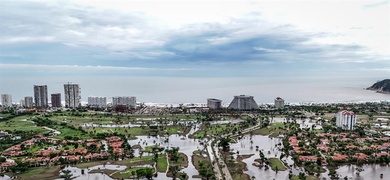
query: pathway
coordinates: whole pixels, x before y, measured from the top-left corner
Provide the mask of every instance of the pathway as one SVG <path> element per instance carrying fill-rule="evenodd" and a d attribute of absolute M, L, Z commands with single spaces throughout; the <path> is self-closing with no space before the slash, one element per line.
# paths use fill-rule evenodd
<path fill-rule="evenodd" d="M 228 167 L 222 159 L 221 161 L 219 149 L 217 146 L 218 142 L 217 140 L 216 142 L 215 139 L 210 139 L 212 140 L 209 140 L 207 149 L 208 151 L 211 162 L 214 162 L 215 160 L 215 163 L 213 163 L 214 172 L 216 173 L 217 179 L 233 180 L 233 179 L 228 168 Z M 244 134 L 257 129 L 260 128 L 260 121 L 257 125 L 247 128 L 241 131 L 242 133 L 240 134 Z M 220 136 L 223 138 L 224 137 L 230 136 L 233 134 L 231 133 Z M 215 141 L 215 149 L 212 145 L 212 141 L 213 142 Z M 220 170 L 220 168 L 222 170 L 222 174 Z M 232 135 L 235 136 L 239 136 L 237 135 Z M 221 166 L 221 167 L 219 166 L 220 164 Z"/>

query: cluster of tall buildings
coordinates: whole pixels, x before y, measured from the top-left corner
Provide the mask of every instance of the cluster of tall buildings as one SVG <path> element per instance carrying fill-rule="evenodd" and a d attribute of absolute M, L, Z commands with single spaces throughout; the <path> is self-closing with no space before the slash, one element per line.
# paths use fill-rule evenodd
<path fill-rule="evenodd" d="M 240 95 L 238 96 L 234 96 L 234 98 L 230 104 L 229 103 L 228 109 L 243 110 L 249 110 L 258 109 L 259 107 L 255 100 L 253 96 L 244 95 Z M 208 100 L 207 98 L 207 107 L 210 109 L 218 109 L 222 108 L 222 100 L 213 98 L 209 98 Z M 274 105 L 276 109 L 284 108 L 284 99 L 277 97 L 274 101 Z"/>
<path fill-rule="evenodd" d="M 20 106 L 26 108 L 48 108 L 50 104 L 49 105 L 48 89 L 47 85 L 33 85 L 33 91 L 34 97 L 29 96 L 25 97 L 20 102 Z M 81 106 L 81 90 L 78 84 L 66 83 L 68 84 L 64 84 L 64 96 L 65 108 L 76 108 Z M 130 96 L 118 96 L 112 98 L 112 106 L 120 105 L 124 105 L 131 108 L 136 108 L 136 97 Z M 90 96 L 92 97 L 88 97 L 88 105 L 92 107 L 96 107 L 103 108 L 107 107 L 107 97 L 96 97 Z M 53 93 L 50 98 L 51 102 L 51 108 L 58 108 L 62 107 L 61 93 Z M 11 94 L 1 94 L 1 103 L 3 107 L 12 107 L 12 98 Z"/>
<path fill-rule="evenodd" d="M 20 101 L 20 106 L 26 108 L 30 108 L 34 107 L 39 108 L 48 108 L 49 106 L 48 88 L 47 85 L 34 85 L 33 88 L 33 92 L 34 96 L 33 97 L 29 96 L 23 97 L 25 98 Z M 74 84 L 66 83 L 68 84 L 64 84 L 65 106 L 67 108 L 76 108 L 80 106 L 81 104 L 80 89 L 78 84 Z M 51 94 L 51 107 L 53 108 L 57 108 L 62 107 L 61 100 L 61 93 L 53 93 L 55 94 Z M 10 94 L 2 94 L 1 97 L 1 104 L 5 107 L 9 106 L 8 107 L 12 106 L 12 98 Z"/>

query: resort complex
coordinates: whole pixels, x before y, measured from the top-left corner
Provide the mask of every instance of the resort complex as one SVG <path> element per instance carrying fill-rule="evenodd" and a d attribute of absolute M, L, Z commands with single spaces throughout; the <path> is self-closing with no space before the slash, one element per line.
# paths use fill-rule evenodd
<path fill-rule="evenodd" d="M 74 95 L 67 108 L 63 106 L 53 105 L 60 97 L 52 96 L 52 107 L 47 105 L 45 98 L 47 93 L 45 86 L 39 86 L 44 89 L 37 96 L 38 101 L 43 101 L 37 105 L 31 102 L 32 97 L 25 97 L 23 105 L 5 103 L 1 106 L 0 117 L 0 169 L 2 178 L 31 179 L 51 179 L 66 178 L 85 179 L 91 178 L 120 179 L 216 179 L 220 180 L 279 179 L 343 179 L 366 177 L 371 168 L 366 168 L 376 166 L 376 172 L 369 173 L 370 177 L 381 178 L 389 176 L 383 168 L 390 164 L 390 106 L 384 103 L 285 105 L 283 99 L 277 97 L 274 104 L 258 106 L 252 96 L 240 95 L 235 97 L 228 107 L 223 106 L 220 99 L 207 98 L 207 106 L 197 106 L 193 104 L 185 104 L 178 106 L 150 106 L 140 103 L 135 103 L 135 97 L 113 97 L 114 104 L 107 106 L 106 97 L 90 97 L 87 106 L 76 105 Z M 4 102 L 8 102 L 11 95 L 4 95 Z M 349 165 L 354 170 L 348 170 Z"/>

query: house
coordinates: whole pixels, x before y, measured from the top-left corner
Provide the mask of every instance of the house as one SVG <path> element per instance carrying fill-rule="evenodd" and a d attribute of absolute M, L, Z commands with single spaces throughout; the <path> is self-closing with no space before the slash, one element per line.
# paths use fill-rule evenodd
<path fill-rule="evenodd" d="M 0 170 L 5 171 L 6 170 L 11 166 L 13 166 L 17 164 L 14 162 L 4 162 L 0 164 Z"/>
<path fill-rule="evenodd" d="M 344 155 L 336 153 L 332 156 L 332 160 L 335 161 L 341 161 L 349 159 L 348 158 L 348 156 L 346 155 Z"/>

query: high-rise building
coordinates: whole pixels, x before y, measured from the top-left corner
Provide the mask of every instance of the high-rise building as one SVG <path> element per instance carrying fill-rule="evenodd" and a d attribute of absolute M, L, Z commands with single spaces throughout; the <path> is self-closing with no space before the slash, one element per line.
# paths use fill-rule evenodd
<path fill-rule="evenodd" d="M 208 98 L 210 99 L 207 99 L 207 107 L 211 109 L 219 109 L 223 106 L 221 104 L 222 100 L 212 98 Z"/>
<path fill-rule="evenodd" d="M 28 108 L 32 108 L 33 106 L 33 97 L 25 97 L 24 100 L 24 106 L 22 107 Z"/>
<path fill-rule="evenodd" d="M 344 111 L 339 111 L 336 115 L 336 126 L 342 128 L 344 130 L 354 130 L 357 121 L 355 113 L 351 111 L 343 110 Z"/>
<path fill-rule="evenodd" d="M 59 93 L 54 93 L 56 94 L 51 94 L 51 106 L 54 108 L 60 108 L 61 106 L 61 94 Z"/>
<path fill-rule="evenodd" d="M 34 85 L 34 95 L 35 107 L 44 108 L 48 107 L 48 100 L 47 89 L 47 85 Z"/>
<path fill-rule="evenodd" d="M 280 109 L 280 108 L 284 108 L 284 99 L 283 99 L 279 97 L 275 98 L 274 102 L 275 108 Z"/>
<path fill-rule="evenodd" d="M 12 105 L 12 98 L 11 94 L 1 94 L 1 103 L 3 107 L 11 107 Z"/>
<path fill-rule="evenodd" d="M 20 107 L 24 107 L 25 105 L 25 100 L 23 98 L 21 101 L 20 99 L 19 106 Z"/>
<path fill-rule="evenodd" d="M 113 106 L 120 105 L 124 105 L 128 106 L 132 108 L 135 108 L 136 106 L 136 97 L 130 97 L 124 96 L 122 97 L 113 97 L 113 101 L 112 102 Z"/>
<path fill-rule="evenodd" d="M 259 108 L 257 103 L 255 101 L 253 96 L 241 95 L 239 96 L 234 96 L 234 98 L 228 107 L 228 109 L 246 110 L 258 109 Z"/>
<path fill-rule="evenodd" d="M 80 94 L 81 92 L 78 84 L 71 84 L 67 83 L 69 84 L 64 84 L 65 103 L 65 107 L 68 108 L 76 108 L 80 106 L 81 104 L 80 100 L 81 100 Z"/>
<path fill-rule="evenodd" d="M 106 107 L 107 104 L 106 97 L 88 97 L 88 105 L 92 107 Z"/>

